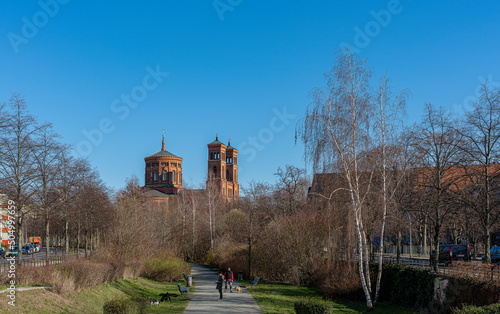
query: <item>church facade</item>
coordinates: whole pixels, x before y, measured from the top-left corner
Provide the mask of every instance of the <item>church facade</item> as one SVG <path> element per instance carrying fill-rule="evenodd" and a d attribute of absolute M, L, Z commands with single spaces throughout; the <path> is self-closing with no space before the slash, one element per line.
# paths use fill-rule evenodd
<path fill-rule="evenodd" d="M 182 158 L 165 150 L 165 140 L 163 135 L 162 143 L 162 147 L 160 151 L 150 156 L 144 158 L 145 164 L 145 187 L 148 193 L 156 201 L 164 201 L 177 196 L 183 188 L 182 179 Z M 238 150 L 230 145 L 230 140 L 227 146 L 218 140 L 218 135 L 216 135 L 216 139 L 207 145 L 208 149 L 207 176 L 207 188 L 214 188 L 220 196 L 228 201 L 239 201 L 238 167 Z"/>

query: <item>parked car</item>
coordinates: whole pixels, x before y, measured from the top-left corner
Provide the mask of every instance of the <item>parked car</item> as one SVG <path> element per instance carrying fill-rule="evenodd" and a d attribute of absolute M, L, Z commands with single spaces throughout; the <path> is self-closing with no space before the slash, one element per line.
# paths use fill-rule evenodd
<path fill-rule="evenodd" d="M 16 243 L 13 248 L 9 250 L 10 251 L 6 253 L 7 258 L 8 257 L 11 256 L 17 256 L 19 255 L 18 244 Z"/>
<path fill-rule="evenodd" d="M 25 254 L 31 254 L 33 251 L 31 246 L 29 245 L 24 245 L 22 248 L 22 253 Z"/>
<path fill-rule="evenodd" d="M 0 258 L 4 258 L 5 260 L 6 256 L 6 253 L 4 249 L 2 248 L 0 248 Z"/>
<path fill-rule="evenodd" d="M 500 265 L 500 247 L 494 247 L 490 249 L 491 263 L 498 264 Z M 482 260 L 483 264 L 484 263 L 486 262 L 486 258 L 485 255 L 483 255 Z"/>
<path fill-rule="evenodd" d="M 41 246 L 39 242 L 35 242 L 34 244 L 33 242 L 33 248 L 35 252 L 40 252 Z"/>
<path fill-rule="evenodd" d="M 464 261 L 470 261 L 471 259 L 470 246 L 463 244 L 446 244 L 439 246 L 439 259 L 438 263 L 447 266 L 453 261 L 461 260 Z M 436 252 L 433 250 L 430 257 L 430 264 L 434 266 Z"/>

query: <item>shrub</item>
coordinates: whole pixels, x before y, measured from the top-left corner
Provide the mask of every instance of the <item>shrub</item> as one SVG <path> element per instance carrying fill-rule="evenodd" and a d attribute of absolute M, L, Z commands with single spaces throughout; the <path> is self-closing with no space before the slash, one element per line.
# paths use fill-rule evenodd
<path fill-rule="evenodd" d="M 106 302 L 103 307 L 103 313 L 108 314 L 118 314 L 127 313 L 129 310 L 129 301 L 127 300 L 113 300 Z"/>
<path fill-rule="evenodd" d="M 332 313 L 332 306 L 329 302 L 321 300 L 302 299 L 304 300 L 295 301 L 294 304 L 295 313 L 300 314 L 323 314 Z"/>
<path fill-rule="evenodd" d="M 50 285 L 52 282 L 53 274 L 56 269 L 55 265 L 49 265 L 37 267 L 29 266 L 25 266 L 17 265 L 15 276 L 17 285 Z M 8 276 L 8 272 L 3 272 L 0 279 L 0 284 L 7 285 L 11 280 Z"/>
<path fill-rule="evenodd" d="M 323 295 L 329 299 L 337 299 L 355 301 L 364 300 L 364 293 L 361 284 L 357 265 L 355 262 L 351 262 L 338 260 L 332 260 L 334 261 L 320 262 L 313 266 L 312 273 L 312 280 L 313 284 L 321 289 Z"/>
<path fill-rule="evenodd" d="M 249 278 L 251 274 L 248 274 L 248 252 L 246 249 L 242 249 L 237 245 L 230 241 L 226 241 L 222 240 L 215 252 L 217 253 L 216 257 L 215 262 L 219 269 L 226 270 L 229 266 L 237 279 L 238 271 L 243 271 L 244 278 Z"/>
<path fill-rule="evenodd" d="M 168 255 L 162 258 L 154 258 L 149 260 L 145 262 L 141 275 L 147 278 L 152 280 L 164 282 L 168 282 L 175 281 L 183 279 L 183 273 L 189 274 L 190 270 L 190 265 L 182 260 L 178 258 Z"/>
<path fill-rule="evenodd" d="M 95 261 L 80 259 L 75 259 L 58 265 L 52 276 L 53 289 L 60 293 L 68 293 L 81 288 L 93 287 L 106 282 L 111 282 L 123 277 L 132 278 L 137 278 L 142 267 L 140 263 L 126 263 L 122 261 L 113 260 L 107 261 Z"/>
<path fill-rule="evenodd" d="M 460 309 L 453 309 L 452 312 L 454 314 L 489 314 L 500 313 L 500 304 L 492 304 L 490 305 L 481 307 L 473 306 L 465 306 L 464 308 Z"/>
<path fill-rule="evenodd" d="M 281 218 L 273 219 L 267 226 L 261 235 L 258 245 L 253 246 L 253 256 L 252 269 L 254 273 L 261 274 L 263 279 L 267 282 L 279 282 L 294 285 L 309 286 L 314 284 L 311 279 L 313 274 L 312 270 L 317 261 L 325 260 L 326 256 L 322 246 L 323 240 L 328 229 L 327 220 L 317 212 L 312 211 L 302 211 Z"/>
<path fill-rule="evenodd" d="M 125 266 L 123 275 L 123 279 L 135 279 L 139 277 L 142 271 L 143 267 L 143 263 L 137 262 L 130 262 L 132 263 L 127 263 Z"/>

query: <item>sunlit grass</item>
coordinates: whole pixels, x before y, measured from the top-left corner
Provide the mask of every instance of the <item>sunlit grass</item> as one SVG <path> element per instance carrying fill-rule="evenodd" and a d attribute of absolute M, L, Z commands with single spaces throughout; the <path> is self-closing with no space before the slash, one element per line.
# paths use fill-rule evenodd
<path fill-rule="evenodd" d="M 322 300 L 322 297 L 317 289 L 304 287 L 299 287 L 287 285 L 269 284 L 259 282 L 256 287 L 251 287 L 248 281 L 241 281 L 240 283 L 247 286 L 252 295 L 256 300 L 264 313 L 295 313 L 294 306 L 294 302 L 302 298 Z M 347 303 L 330 301 L 335 312 L 350 313 L 361 313 L 366 312 L 367 308 L 365 304 L 359 303 Z M 415 313 L 409 310 L 387 304 L 379 304 L 372 313 L 390 313 L 394 314 Z"/>

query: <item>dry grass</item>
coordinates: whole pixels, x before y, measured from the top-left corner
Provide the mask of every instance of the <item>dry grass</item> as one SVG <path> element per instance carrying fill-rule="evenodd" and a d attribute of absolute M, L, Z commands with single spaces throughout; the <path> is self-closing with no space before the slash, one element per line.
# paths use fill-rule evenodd
<path fill-rule="evenodd" d="M 79 260 L 73 260 L 59 265 L 53 273 L 52 281 L 54 291 L 64 294 L 66 294 L 82 288 L 94 287 L 106 282 L 112 282 L 120 278 L 130 279 L 134 279 L 138 277 L 142 269 L 142 264 L 138 262 L 132 263 L 128 263 L 117 261 L 101 261 Z"/>

